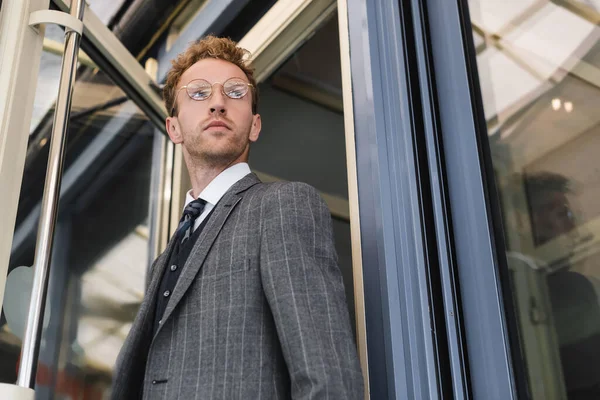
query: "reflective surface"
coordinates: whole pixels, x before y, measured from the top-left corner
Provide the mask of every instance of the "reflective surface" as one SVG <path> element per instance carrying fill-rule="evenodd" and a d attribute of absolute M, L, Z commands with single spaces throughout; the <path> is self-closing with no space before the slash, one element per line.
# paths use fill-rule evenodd
<path fill-rule="evenodd" d="M 60 207 L 50 274 L 50 284 L 37 379 L 36 399 L 102 398 L 110 395 L 112 368 L 143 296 L 148 254 L 148 211 L 153 128 L 142 113 L 106 75 L 89 64 L 82 64 L 78 70 L 71 115 Z M 251 166 L 267 181 L 274 179 L 301 180 L 311 184 L 347 209 L 347 191 L 337 18 L 334 16 L 261 87 L 263 101 L 259 110 L 265 121 L 260 142 L 252 149 Z M 44 54 L 36 99 L 36 116 L 33 120 L 21 192 L 7 285 L 17 290 L 7 290 L 0 328 L 0 382 L 15 382 L 19 362 L 25 308 L 20 307 L 31 285 L 30 276 L 38 214 L 46 166 L 49 140 L 58 73 L 52 74 L 52 59 L 60 66 L 60 55 Z M 340 266 L 344 275 L 351 317 L 354 317 L 353 293 L 349 225 L 345 218 L 336 218 L 333 223 Z M 332 58 L 327 68 L 316 68 L 325 56 Z M 58 31 L 55 40 L 62 40 L 62 32 Z"/>
<path fill-rule="evenodd" d="M 98 18 L 106 25 L 110 25 L 111 22 L 125 3 L 125 0 L 89 0 L 85 3 L 87 3 L 89 7 Z"/>
<path fill-rule="evenodd" d="M 143 296 L 147 263 L 148 214 L 153 127 L 141 112 L 107 76 L 97 69 L 79 65 L 75 86 L 69 127 L 65 168 L 50 274 L 50 282 L 36 384 L 36 399 L 82 398 L 99 399 L 109 395 L 112 371 L 116 358 Z M 0 330 L 0 382 L 15 383 L 21 349 L 23 320 L 28 316 L 21 305 L 24 292 L 31 287 L 30 270 L 46 166 L 53 108 L 57 93 L 51 89 L 59 73 L 52 74 L 52 62 L 43 63 L 39 80 L 45 85 L 39 85 L 36 97 L 37 123 L 33 120 L 21 192 L 7 285 L 18 290 L 6 290 Z M 60 55 L 44 54 L 45 60 L 60 60 Z"/>
<path fill-rule="evenodd" d="M 77 59 L 81 37 L 80 33 L 70 30 L 65 30 L 65 43 L 60 76 L 59 90 L 56 101 L 51 138 L 49 148 L 48 162 L 40 211 L 33 269 L 34 275 L 27 321 L 21 349 L 21 359 L 17 382 L 18 386 L 34 389 L 35 383 L 38 357 L 41 345 L 44 313 L 48 289 L 51 254 L 60 197 L 60 190 L 63 173 L 64 155 L 66 146 L 74 80 L 78 63 Z M 70 16 L 82 23 L 85 4 L 84 0 L 73 0 L 71 3 Z"/>
<path fill-rule="evenodd" d="M 516 308 L 522 352 L 530 396 L 534 399 L 600 399 L 600 171 L 600 112 L 600 38 L 598 2 L 570 0 L 536 0 L 516 1 L 470 0 L 469 4 L 485 115 L 502 210 L 510 280 L 509 285 Z"/>

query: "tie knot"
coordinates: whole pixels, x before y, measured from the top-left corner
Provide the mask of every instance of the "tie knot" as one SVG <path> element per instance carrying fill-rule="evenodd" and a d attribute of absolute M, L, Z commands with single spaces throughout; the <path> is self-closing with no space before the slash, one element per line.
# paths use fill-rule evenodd
<path fill-rule="evenodd" d="M 199 198 L 189 203 L 185 208 L 179 225 L 177 229 L 176 234 L 181 239 L 181 243 L 183 243 L 190 237 L 193 230 L 192 228 L 196 219 L 202 212 L 207 202 L 204 200 Z"/>
<path fill-rule="evenodd" d="M 188 216 L 193 219 L 196 219 L 202 212 L 203 211 L 206 204 L 206 201 L 202 199 L 198 198 L 187 205 L 184 210 L 183 213 L 184 216 Z"/>

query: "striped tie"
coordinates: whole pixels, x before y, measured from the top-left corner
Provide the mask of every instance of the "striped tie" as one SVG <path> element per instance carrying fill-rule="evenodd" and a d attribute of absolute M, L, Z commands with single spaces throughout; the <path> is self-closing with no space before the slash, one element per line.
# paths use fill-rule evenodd
<path fill-rule="evenodd" d="M 176 231 L 176 237 L 181 239 L 181 244 L 185 243 L 190 237 L 193 230 L 194 223 L 197 217 L 201 215 L 206 205 L 206 201 L 202 199 L 198 198 L 187 205 L 183 211 L 183 215 Z"/>

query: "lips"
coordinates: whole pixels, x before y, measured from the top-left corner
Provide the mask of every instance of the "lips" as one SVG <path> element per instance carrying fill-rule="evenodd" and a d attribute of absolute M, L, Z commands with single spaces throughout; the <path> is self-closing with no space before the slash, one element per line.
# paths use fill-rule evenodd
<path fill-rule="evenodd" d="M 230 129 L 229 125 L 222 121 L 218 120 L 214 120 L 206 124 L 204 129 L 207 129 L 215 127 L 220 127 L 228 129 Z"/>

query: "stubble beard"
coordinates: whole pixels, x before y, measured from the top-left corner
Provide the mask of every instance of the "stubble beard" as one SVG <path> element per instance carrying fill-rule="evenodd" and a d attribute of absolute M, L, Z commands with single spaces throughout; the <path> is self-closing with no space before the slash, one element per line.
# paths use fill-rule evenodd
<path fill-rule="evenodd" d="M 203 140 L 202 134 L 196 133 L 193 137 L 192 145 L 187 147 L 191 157 L 200 164 L 210 168 L 219 167 L 226 167 L 232 164 L 235 160 L 239 159 L 246 150 L 249 143 L 248 139 L 250 128 L 249 126 L 246 133 L 241 137 L 236 134 L 225 133 L 221 134 L 226 137 L 219 139 L 223 142 L 211 147 L 209 140 Z"/>

